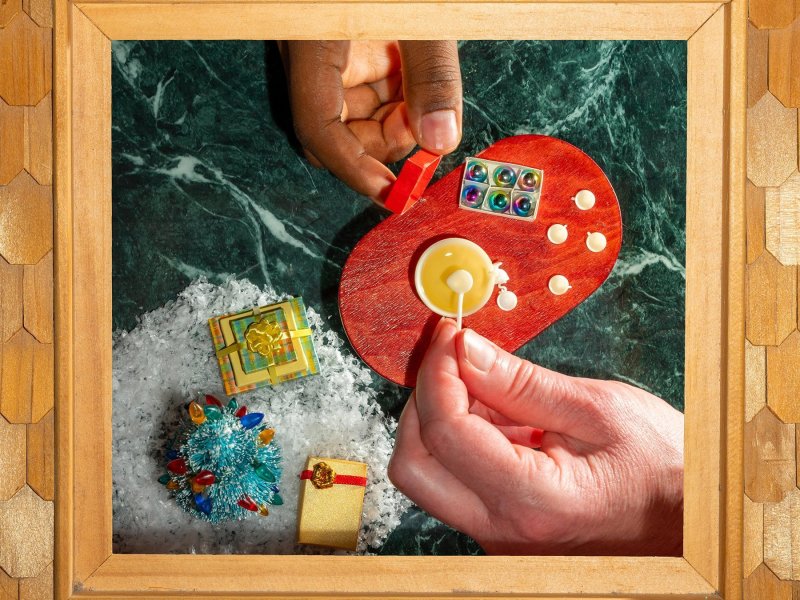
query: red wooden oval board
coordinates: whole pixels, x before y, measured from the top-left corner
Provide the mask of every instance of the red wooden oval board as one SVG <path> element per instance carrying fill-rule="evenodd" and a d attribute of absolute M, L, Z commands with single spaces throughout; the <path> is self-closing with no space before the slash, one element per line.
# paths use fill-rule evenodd
<path fill-rule="evenodd" d="M 504 312 L 496 306 L 496 290 L 485 307 L 464 320 L 464 327 L 470 327 L 508 351 L 515 351 L 592 294 L 608 276 L 618 256 L 622 239 L 622 223 L 616 194 L 604 173 L 590 157 L 568 142 L 547 136 L 525 135 L 502 139 L 476 156 L 486 159 L 534 167 L 545 171 L 538 215 L 533 222 L 496 216 L 485 212 L 458 208 L 463 164 L 426 189 L 422 199 L 403 214 L 390 216 L 363 237 L 353 250 L 342 272 L 339 294 L 339 306 L 345 330 L 354 349 L 369 366 L 386 379 L 408 387 L 415 386 L 418 367 L 439 317 L 422 304 L 414 289 L 414 270 L 418 257 L 431 243 L 447 237 L 463 237 L 480 245 L 495 263 L 500 260 L 511 278 L 506 287 L 517 294 L 519 301 L 514 311 Z M 565 275 L 573 287 L 563 296 L 554 296 L 547 287 L 551 275 Z M 556 246 L 546 238 L 547 228 L 556 223 L 568 225 L 568 241 Z M 600 231 L 607 237 L 607 248 L 599 253 L 590 252 L 585 245 L 587 233 Z M 597 199 L 594 208 L 579 210 L 571 197 L 584 188 L 593 191 Z"/>

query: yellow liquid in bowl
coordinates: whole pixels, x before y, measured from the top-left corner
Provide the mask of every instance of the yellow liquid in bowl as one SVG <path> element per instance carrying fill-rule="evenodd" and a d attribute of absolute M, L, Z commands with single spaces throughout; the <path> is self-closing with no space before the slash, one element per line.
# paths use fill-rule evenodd
<path fill-rule="evenodd" d="M 452 317 L 456 316 L 458 305 L 458 295 L 448 288 L 446 281 L 453 272 L 462 269 L 468 271 L 473 279 L 473 287 L 464 295 L 463 312 L 465 316 L 476 312 L 485 305 L 492 293 L 494 282 L 491 273 L 492 264 L 487 254 L 477 244 L 461 238 L 449 238 L 435 243 L 423 253 L 417 264 L 415 274 L 415 282 L 418 294 L 425 304 L 434 312 L 443 316 Z"/>

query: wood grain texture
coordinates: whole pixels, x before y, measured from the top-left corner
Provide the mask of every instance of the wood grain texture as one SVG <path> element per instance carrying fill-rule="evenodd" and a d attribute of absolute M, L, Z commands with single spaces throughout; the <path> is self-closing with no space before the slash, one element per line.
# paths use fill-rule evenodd
<path fill-rule="evenodd" d="M 485 39 L 489 28 L 493 39 L 688 39 L 719 7 L 718 3 L 686 3 L 622 2 L 614 6 L 576 2 L 540 3 L 505 3 L 502 8 L 503 20 L 515 26 L 506 28 L 496 27 L 498 9 L 496 4 L 483 1 L 459 3 L 445 3 L 423 2 L 414 5 L 414 19 L 409 19 L 408 7 L 396 3 L 328 1 L 315 5 L 313 15 L 303 18 L 298 4 L 287 2 L 258 2 L 240 3 L 198 1 L 194 2 L 125 3 L 113 2 L 80 3 L 76 5 L 98 27 L 112 39 L 396 39 L 399 22 L 403 24 L 403 36 L 412 39 Z"/>
<path fill-rule="evenodd" d="M 0 4 L 0 28 L 5 28 L 22 9 L 21 4 L 21 0 L 3 0 Z"/>
<path fill-rule="evenodd" d="M 725 344 L 723 350 L 723 386 L 721 404 L 722 467 L 725 475 L 721 478 L 722 532 L 719 594 L 726 598 L 742 598 L 744 560 L 742 542 L 744 536 L 743 451 L 743 419 L 745 399 L 745 336 L 744 279 L 746 259 L 746 149 L 747 71 L 746 67 L 748 12 L 748 0 L 733 0 L 721 10 L 726 17 L 727 53 L 725 58 L 729 63 L 726 73 L 726 88 L 727 106 L 722 110 L 728 115 L 725 136 L 728 141 L 726 152 L 727 170 L 726 174 L 727 214 L 723 217 L 726 227 L 723 244 L 725 264 L 723 276 L 725 316 L 723 322 Z"/>
<path fill-rule="evenodd" d="M 0 600 L 18 600 L 19 583 L 17 579 L 11 577 L 0 568 Z"/>
<path fill-rule="evenodd" d="M 23 171 L 7 186 L 0 187 L 0 255 L 13 264 L 36 264 L 52 247 L 52 205 L 51 188 L 38 185 L 29 174 Z M 25 232 L 24 236 L 19 234 Z"/>
<path fill-rule="evenodd" d="M 7 185 L 21 171 L 24 166 L 24 108 L 20 107 L 10 106 L 0 99 L 0 185 Z"/>
<path fill-rule="evenodd" d="M 779 347 L 767 347 L 767 403 L 778 418 L 787 423 L 800 422 L 800 331 L 794 331 Z"/>
<path fill-rule="evenodd" d="M 793 265 L 800 264 L 800 172 L 796 171 L 780 186 L 776 188 L 765 188 L 765 207 L 766 247 L 783 265 Z"/>
<path fill-rule="evenodd" d="M 766 404 L 766 348 L 762 346 L 755 346 L 746 340 L 745 343 L 745 422 L 749 422 Z"/>
<path fill-rule="evenodd" d="M 743 576 L 748 577 L 763 560 L 764 530 L 764 513 L 763 504 L 754 502 L 746 495 L 743 495 L 743 521 L 744 525 L 743 546 Z"/>
<path fill-rule="evenodd" d="M 744 586 L 744 600 L 793 600 L 793 594 L 792 585 L 787 582 L 780 581 L 765 564 L 761 564 L 755 569 L 751 575 L 746 578 Z"/>
<path fill-rule="evenodd" d="M 728 136 L 726 112 L 726 9 L 720 9 L 687 41 L 687 153 L 686 198 L 685 384 L 684 469 L 684 557 L 716 589 L 720 588 L 720 544 L 725 537 L 720 534 L 722 470 L 722 396 L 728 375 L 725 368 L 727 315 L 723 300 L 728 282 L 723 280 L 728 256 L 723 239 L 729 226 L 727 211 L 736 212 L 735 200 L 728 197 L 730 183 L 726 151 L 718 141 Z M 734 390 L 731 403 L 736 403 Z M 705 489 L 701 495 L 695 491 Z"/>
<path fill-rule="evenodd" d="M 53 4 L 52 0 L 22 0 L 22 8 L 38 26 L 45 28 L 53 28 Z"/>
<path fill-rule="evenodd" d="M 52 250 L 35 265 L 25 265 L 24 270 L 24 327 L 39 341 L 45 343 L 53 343 L 53 294 L 52 290 L 53 274 L 53 255 Z"/>
<path fill-rule="evenodd" d="M 46 566 L 40 574 L 32 578 L 21 579 L 19 585 L 19 600 L 52 600 L 53 596 L 53 562 Z"/>
<path fill-rule="evenodd" d="M 692 594 L 713 594 L 715 590 L 682 558 L 654 557 L 519 557 L 499 556 L 477 557 L 458 556 L 448 557 L 445 569 L 430 557 L 414 556 L 315 556 L 310 561 L 291 556 L 227 555 L 137 555 L 113 554 L 84 585 L 82 590 L 92 595 L 102 590 L 107 597 L 143 590 L 155 595 L 193 593 L 201 579 L 203 592 L 212 597 L 265 589 L 276 595 L 288 594 L 300 596 L 327 595 L 384 597 L 394 595 L 420 596 L 420 581 L 425 585 L 426 594 L 448 596 L 530 595 L 533 589 L 537 594 L 561 597 L 602 595 L 613 589 L 615 596 L 627 597 L 637 593 L 653 597 L 666 596 L 683 597 Z M 240 577 L 242 572 L 249 573 L 247 578 Z"/>
<path fill-rule="evenodd" d="M 25 168 L 39 184 L 48 186 L 52 184 L 52 147 L 53 143 L 52 136 L 52 94 L 48 94 L 36 107 L 25 107 Z"/>
<path fill-rule="evenodd" d="M 796 108 L 800 107 L 800 17 L 790 25 L 779 29 L 773 29 L 769 31 L 769 52 L 768 73 L 769 89 L 772 94 L 779 99 L 784 106 Z"/>
<path fill-rule="evenodd" d="M 780 502 L 790 490 L 795 488 L 795 436 L 794 425 L 782 423 L 766 406 L 756 416 L 753 420 L 745 424 L 744 438 L 745 458 L 744 470 L 745 484 L 745 492 L 753 502 Z"/>
<path fill-rule="evenodd" d="M 20 12 L 0 34 L 0 95 L 8 104 L 35 106 L 50 91 L 52 84 L 52 52 L 51 31 L 37 26 L 26 13 Z"/>
<path fill-rule="evenodd" d="M 781 265 L 770 253 L 763 253 L 757 260 L 747 266 L 746 275 L 746 337 L 753 345 L 778 345 L 795 329 L 797 320 L 797 271 L 794 267 Z"/>
<path fill-rule="evenodd" d="M 56 508 L 55 546 L 58 550 L 54 563 L 53 595 L 56 600 L 66 600 L 72 595 L 73 587 L 74 451 L 74 428 L 73 385 L 74 370 L 72 337 L 73 333 L 73 288 L 72 253 L 73 243 L 71 127 L 72 106 L 71 93 L 72 27 L 70 13 L 73 9 L 69 0 L 53 0 L 54 18 L 54 94 L 53 98 L 54 170 L 58 175 L 54 180 L 54 211 L 57 216 L 54 240 L 54 312 L 59 316 L 54 321 L 54 343 L 56 351 L 55 399 L 58 410 L 55 434 L 56 474 L 56 488 L 59 492 Z"/>
<path fill-rule="evenodd" d="M 0 415 L 0 501 L 7 500 L 16 494 L 25 484 L 26 476 L 25 472 L 26 454 L 26 438 L 25 425 L 17 424 L 11 424 Z"/>
<path fill-rule="evenodd" d="M 418 366 L 439 318 L 421 302 L 414 289 L 414 269 L 421 253 L 434 242 L 449 237 L 467 238 L 486 250 L 493 262 L 500 261 L 510 276 L 509 286 L 520 300 L 513 312 L 506 313 L 497 306 L 494 293 L 486 306 L 463 322 L 470 328 L 512 352 L 574 308 L 600 286 L 612 269 L 621 245 L 622 226 L 618 201 L 609 181 L 593 160 L 568 142 L 542 136 L 519 136 L 500 140 L 477 155 L 482 158 L 540 168 L 545 172 L 537 219 L 533 221 L 510 219 L 458 207 L 463 165 L 445 175 L 425 191 L 424 199 L 401 215 L 391 216 L 365 235 L 353 249 L 342 272 L 339 291 L 339 305 L 343 324 L 353 348 L 370 367 L 387 379 L 411 388 L 415 385 Z M 588 231 L 602 231 L 609 242 L 604 252 L 595 254 L 586 249 L 585 240 Z M 564 244 L 554 245 L 547 240 L 546 230 L 554 223 L 567 224 L 571 236 Z M 557 273 L 566 276 L 573 288 L 562 296 L 555 296 L 548 290 L 548 280 Z M 582 212 L 571 199 L 581 189 L 593 190 L 597 198 L 595 207 Z"/>
<path fill-rule="evenodd" d="M 72 82 L 72 123 L 71 136 L 74 154 L 70 195 L 72 199 L 74 280 L 73 294 L 74 312 L 73 356 L 76 365 L 92 365 L 92 376 L 87 378 L 79 368 L 74 372 L 74 416 L 75 504 L 81 509 L 75 511 L 73 556 L 74 564 L 74 581 L 83 582 L 112 552 L 111 406 L 112 402 L 111 367 L 111 344 L 95 344 L 95 331 L 112 331 L 111 270 L 111 44 L 109 39 L 77 9 L 71 11 L 72 43 L 74 66 Z M 85 398 L 96 398 L 97 402 L 87 403 Z"/>
<path fill-rule="evenodd" d="M 756 185 L 761 187 L 781 185 L 796 168 L 798 159 L 797 142 L 797 110 L 784 107 L 777 98 L 767 91 L 754 106 L 748 109 L 747 146 L 748 159 L 747 176 Z"/>
<path fill-rule="evenodd" d="M 15 496 L 6 502 L 0 502 L 0 565 L 10 576 L 20 578 L 37 576 L 53 561 L 53 503 L 44 501 L 27 486 L 24 486 Z"/>
<path fill-rule="evenodd" d="M 764 562 L 780 579 L 800 579 L 800 489 L 795 487 L 778 503 L 769 503 L 764 505 Z"/>
<path fill-rule="evenodd" d="M 756 27 L 764 29 L 770 29 L 786 27 L 792 22 L 795 17 L 795 4 L 796 0 L 750 0 L 749 5 L 750 6 L 749 15 L 750 20 Z"/>
<path fill-rule="evenodd" d="M 54 500 L 54 411 L 51 410 L 37 423 L 27 425 L 27 454 L 26 469 L 28 485 L 44 500 Z"/>
<path fill-rule="evenodd" d="M 768 60 L 769 34 L 768 30 L 760 30 L 748 22 L 748 52 L 747 61 L 748 65 L 747 84 L 747 107 L 753 107 L 768 89 Z"/>
<path fill-rule="evenodd" d="M 747 180 L 746 189 L 746 242 L 747 262 L 748 264 L 754 261 L 762 254 L 766 247 L 766 229 L 765 190 L 756 186 Z"/>
<path fill-rule="evenodd" d="M 35 340 L 25 329 L 21 329 L 8 341 L 3 344 L 2 361 L 0 366 L 0 413 L 12 423 L 25 423 L 38 422 L 53 406 L 53 344 L 43 344 Z"/>
<path fill-rule="evenodd" d="M 10 265 L 0 256 L 0 354 L 2 354 L 2 342 L 6 341 L 23 326 L 23 283 L 24 267 L 20 265 Z"/>

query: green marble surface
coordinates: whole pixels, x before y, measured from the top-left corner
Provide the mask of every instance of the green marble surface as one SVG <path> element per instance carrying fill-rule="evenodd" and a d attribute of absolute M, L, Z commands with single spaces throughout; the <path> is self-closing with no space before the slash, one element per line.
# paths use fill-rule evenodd
<path fill-rule="evenodd" d="M 273 44 L 260 42 L 117 42 L 113 44 L 113 316 L 115 328 L 132 329 L 138 316 L 168 301 L 200 274 L 215 282 L 232 275 L 305 297 L 337 331 L 342 331 L 336 301 L 338 278 L 350 248 L 386 214 L 323 171 L 314 169 L 297 153 L 279 60 Z M 439 172 L 443 174 L 499 138 L 520 133 L 541 133 L 561 137 L 583 149 L 603 167 L 619 196 L 624 226 L 623 247 L 612 275 L 592 297 L 520 350 L 520 355 L 566 373 L 622 380 L 649 390 L 682 410 L 684 377 L 686 43 L 669 41 L 572 42 L 467 42 L 460 45 L 464 86 L 464 139 L 458 151 L 444 160 Z M 479 554 L 479 545 L 413 508 L 384 545 L 384 554 Z M 375 377 L 386 411 L 397 416 L 408 392 Z"/>

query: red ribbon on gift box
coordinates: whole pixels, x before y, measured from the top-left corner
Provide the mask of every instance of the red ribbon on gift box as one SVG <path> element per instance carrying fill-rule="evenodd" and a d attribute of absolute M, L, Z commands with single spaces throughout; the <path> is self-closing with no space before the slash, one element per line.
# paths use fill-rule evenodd
<path fill-rule="evenodd" d="M 333 484 L 353 485 L 366 487 L 367 482 L 367 478 L 359 476 L 337 474 L 333 480 Z M 300 475 L 300 480 L 310 480 L 313 475 L 313 470 L 303 470 Z"/>

